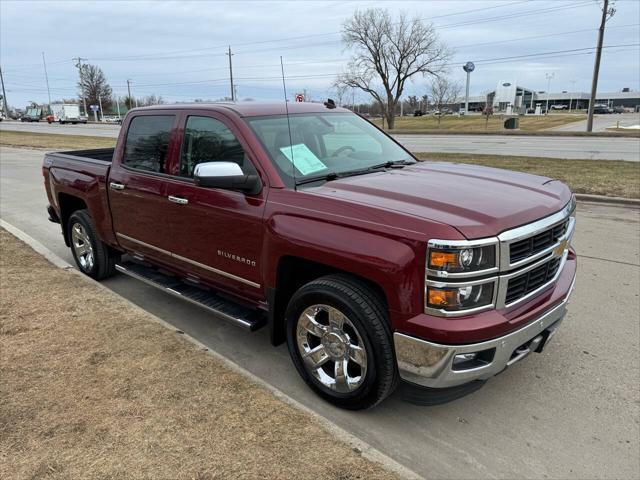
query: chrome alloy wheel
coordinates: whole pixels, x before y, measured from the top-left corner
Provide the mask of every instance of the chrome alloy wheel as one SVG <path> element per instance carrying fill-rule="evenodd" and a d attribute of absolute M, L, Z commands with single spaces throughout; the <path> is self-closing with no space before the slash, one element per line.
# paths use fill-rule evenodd
<path fill-rule="evenodd" d="M 351 321 L 341 312 L 336 308 L 326 305 L 320 304 L 311 306 L 304 310 L 298 319 L 296 332 L 297 346 L 306 370 L 311 374 L 324 386 L 339 393 L 348 393 L 357 389 L 365 381 L 367 366 L 367 354 L 363 340 Z"/>
<path fill-rule="evenodd" d="M 79 223 L 74 223 L 71 230 L 71 236 L 72 244 L 77 260 L 84 271 L 92 271 L 94 264 L 94 255 L 91 242 L 85 228 Z"/>

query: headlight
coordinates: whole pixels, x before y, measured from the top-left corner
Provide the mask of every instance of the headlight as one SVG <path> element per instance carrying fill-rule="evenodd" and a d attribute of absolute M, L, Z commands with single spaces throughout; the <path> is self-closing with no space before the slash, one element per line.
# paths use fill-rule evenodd
<path fill-rule="evenodd" d="M 475 272 L 490 269 L 496 267 L 496 244 L 472 247 L 429 246 L 428 255 L 428 269 L 438 271 L 442 271 L 450 273 Z"/>
<path fill-rule="evenodd" d="M 494 281 L 474 285 L 462 285 L 454 287 L 450 286 L 445 287 L 427 286 L 427 307 L 432 309 L 443 310 L 453 312 L 473 309 L 490 305 L 493 303 Z"/>

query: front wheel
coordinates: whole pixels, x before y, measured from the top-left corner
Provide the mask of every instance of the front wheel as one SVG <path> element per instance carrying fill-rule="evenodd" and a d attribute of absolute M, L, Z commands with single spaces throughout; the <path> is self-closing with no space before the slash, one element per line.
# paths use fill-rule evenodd
<path fill-rule="evenodd" d="M 373 407 L 387 397 L 395 388 L 398 376 L 394 355 L 391 333 L 383 299 L 364 282 L 346 275 L 330 275 L 313 281 L 300 288 L 292 297 L 286 312 L 287 342 L 294 365 L 307 385 L 326 400 L 340 407 L 353 410 Z"/>
<path fill-rule="evenodd" d="M 114 274 L 117 255 L 105 244 L 99 239 L 91 218 L 87 210 L 78 210 L 72 214 L 68 222 L 68 236 L 71 246 L 72 253 L 77 266 L 83 273 L 97 280 L 108 278 Z"/>

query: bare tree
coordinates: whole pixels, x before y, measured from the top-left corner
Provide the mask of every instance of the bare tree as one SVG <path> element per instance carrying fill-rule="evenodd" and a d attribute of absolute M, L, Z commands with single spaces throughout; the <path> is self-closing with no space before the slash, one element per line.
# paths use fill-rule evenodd
<path fill-rule="evenodd" d="M 430 94 L 432 102 L 439 110 L 443 107 L 455 103 L 461 92 L 462 88 L 460 84 L 452 81 L 444 76 L 439 76 L 432 80 L 430 88 Z"/>
<path fill-rule="evenodd" d="M 355 51 L 345 73 L 336 80 L 336 84 L 357 88 L 370 94 L 380 106 L 387 121 L 389 129 L 394 129 L 396 106 L 403 92 L 407 80 L 416 75 L 427 75 L 438 76 L 443 70 L 443 65 L 451 56 L 451 52 L 439 39 L 432 25 L 423 23 L 418 16 L 410 19 L 403 12 L 397 21 L 393 21 L 388 11 L 381 9 L 369 9 L 364 11 L 358 11 L 343 25 L 342 38 L 344 44 Z"/>
<path fill-rule="evenodd" d="M 138 100 L 138 104 L 139 106 L 143 106 L 160 105 L 165 103 L 164 99 L 160 96 L 155 96 L 157 95 L 153 94 L 142 98 Z"/>
<path fill-rule="evenodd" d="M 430 94 L 432 101 L 439 111 L 438 122 L 438 126 L 439 128 L 442 115 L 442 107 L 453 104 L 460 95 L 462 88 L 459 83 L 451 81 L 446 76 L 439 76 L 432 80 L 430 88 Z"/>
<path fill-rule="evenodd" d="M 81 81 L 77 83 L 81 99 L 83 95 L 89 105 L 99 105 L 101 100 L 104 109 L 108 109 L 111 105 L 112 101 L 112 90 L 107 82 L 104 74 L 101 69 L 97 66 L 89 64 L 84 64 L 81 68 Z"/>

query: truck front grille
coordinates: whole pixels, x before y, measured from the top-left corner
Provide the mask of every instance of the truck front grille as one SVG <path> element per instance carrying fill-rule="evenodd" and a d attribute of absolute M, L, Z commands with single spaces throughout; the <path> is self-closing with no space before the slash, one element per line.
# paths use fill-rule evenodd
<path fill-rule="evenodd" d="M 562 222 L 542 232 L 525 239 L 511 243 L 509 247 L 510 259 L 511 264 L 520 261 L 538 253 L 556 244 L 559 240 L 566 232 L 569 222 L 569 218 Z"/>
<path fill-rule="evenodd" d="M 506 295 L 505 303 L 508 305 L 520 299 L 543 286 L 554 278 L 557 272 L 561 262 L 561 257 L 553 258 L 547 262 L 523 274 L 509 280 Z"/>

